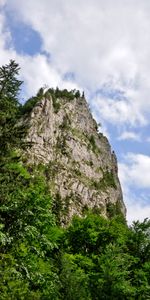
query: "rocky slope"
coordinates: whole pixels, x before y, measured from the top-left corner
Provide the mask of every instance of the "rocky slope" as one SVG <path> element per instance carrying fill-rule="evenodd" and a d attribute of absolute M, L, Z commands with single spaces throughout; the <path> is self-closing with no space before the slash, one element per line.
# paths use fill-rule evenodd
<path fill-rule="evenodd" d="M 112 204 L 125 215 L 125 206 L 123 201 L 121 188 L 118 176 L 117 160 L 114 152 L 111 151 L 111 147 L 107 139 L 103 134 L 98 132 L 98 127 L 90 112 L 86 101 L 84 97 L 74 97 L 71 100 L 66 97 L 58 98 L 50 93 L 46 93 L 35 105 L 30 113 L 25 117 L 24 122 L 28 123 L 29 127 L 27 139 L 32 145 L 25 154 L 28 159 L 28 163 L 33 164 L 44 164 L 46 167 L 46 173 L 49 183 L 51 192 L 55 200 L 55 208 L 56 212 L 59 217 L 62 224 L 67 224 L 74 214 L 82 215 L 85 210 L 90 208 L 94 211 L 108 216 Z"/>

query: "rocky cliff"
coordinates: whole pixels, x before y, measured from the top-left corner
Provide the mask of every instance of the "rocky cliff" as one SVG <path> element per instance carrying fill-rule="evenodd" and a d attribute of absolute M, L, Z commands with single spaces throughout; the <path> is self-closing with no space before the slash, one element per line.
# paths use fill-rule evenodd
<path fill-rule="evenodd" d="M 24 118 L 24 122 L 28 123 L 29 127 L 27 139 L 32 145 L 25 154 L 28 159 L 28 163 L 33 164 L 42 164 L 46 166 L 46 175 L 49 182 L 50 190 L 55 200 L 55 210 L 59 216 L 61 224 L 67 224 L 74 214 L 82 215 L 87 209 L 91 209 L 106 216 L 108 215 L 111 205 L 115 206 L 118 209 L 125 215 L 125 206 L 123 201 L 121 188 L 118 176 L 117 160 L 114 152 L 111 151 L 111 147 L 107 139 L 103 134 L 98 132 L 98 127 L 90 112 L 85 98 L 78 95 L 69 100 L 67 97 L 57 97 L 47 92 L 35 105 L 29 114 Z"/>

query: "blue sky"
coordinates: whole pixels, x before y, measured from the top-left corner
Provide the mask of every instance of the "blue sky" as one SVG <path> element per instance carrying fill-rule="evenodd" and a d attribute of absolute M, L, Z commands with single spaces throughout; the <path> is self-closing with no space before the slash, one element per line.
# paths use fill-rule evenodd
<path fill-rule="evenodd" d="M 16 0 L 0 0 L 0 65 L 6 64 L 10 59 L 14 59 L 21 65 L 21 76 L 24 81 L 24 86 L 21 100 L 23 101 L 36 93 L 39 88 L 45 84 L 49 86 L 72 89 L 77 88 L 84 90 L 94 116 L 98 122 L 102 124 L 100 128 L 108 137 L 110 142 L 118 157 L 119 173 L 124 195 L 124 200 L 127 207 L 127 218 L 129 223 L 133 220 L 150 217 L 150 117 L 150 2 L 146 0 L 113 0 L 45 0 L 41 1 L 37 0 L 24 1 Z"/>
<path fill-rule="evenodd" d="M 7 18 L 6 19 L 6 24 L 8 28 L 10 28 L 12 43 L 15 49 L 18 54 L 27 54 L 31 56 L 32 56 L 40 52 L 41 52 L 42 41 L 41 40 L 40 35 L 36 31 L 31 29 L 30 26 L 27 25 L 21 22 L 18 22 L 12 18 L 14 17 L 10 14 L 6 13 Z M 32 46 L 31 48 L 31 44 L 32 42 Z"/>

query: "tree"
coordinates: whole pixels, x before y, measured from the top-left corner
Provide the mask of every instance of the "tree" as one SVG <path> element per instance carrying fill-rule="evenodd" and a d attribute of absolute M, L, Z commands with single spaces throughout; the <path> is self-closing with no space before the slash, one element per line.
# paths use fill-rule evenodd
<path fill-rule="evenodd" d="M 51 205 L 52 201 L 46 181 L 43 177 L 37 174 L 37 170 L 32 177 L 27 169 L 23 166 L 21 162 L 12 162 L 3 167 L 2 176 L 0 176 L 1 198 L 2 201 L 0 211 L 0 261 L 1 259 L 0 274 L 1 280 L 0 287 L 1 299 L 59 299 L 58 296 L 59 281 L 54 264 L 54 254 L 58 247 L 58 241 L 62 232 L 55 226 L 54 214 L 52 214 Z"/>
<path fill-rule="evenodd" d="M 19 103 L 18 96 L 22 82 L 17 78 L 20 69 L 18 64 L 13 60 L 10 60 L 10 64 L 0 67 L 0 146 L 1 144 L 0 151 L 0 155 L 4 156 L 4 153 L 7 153 L 12 146 L 16 145 L 19 140 L 20 140 L 20 136 L 23 131 L 23 126 L 17 126 L 16 128 L 16 124 L 20 114 L 20 107 L 21 107 Z"/>
<path fill-rule="evenodd" d="M 85 218 L 75 217 L 70 227 L 66 229 L 64 248 L 67 253 L 62 258 L 62 270 L 60 279 L 62 280 L 64 299 L 67 299 L 65 295 L 71 295 L 69 299 L 96 299 L 94 300 L 103 299 L 135 299 L 133 298 L 126 298 L 135 292 L 131 285 L 129 278 L 129 269 L 131 265 L 130 260 L 130 256 L 123 252 L 128 229 L 126 224 L 119 218 L 108 220 L 100 216 L 89 213 Z M 81 281 L 77 279 L 81 275 Z M 81 287 L 79 286 L 82 281 Z"/>
<path fill-rule="evenodd" d="M 133 265 L 132 268 L 132 283 L 136 288 L 136 295 L 135 299 L 150 299 L 150 245 L 150 219 L 146 219 L 142 222 L 138 222 L 140 221 L 133 222 L 133 224 L 130 228 L 128 235 L 127 245 L 128 247 L 128 252 L 133 256 L 135 260 Z"/>
<path fill-rule="evenodd" d="M 133 224 L 130 229 L 129 233 L 128 244 L 129 249 L 132 255 L 135 256 L 138 260 L 138 266 L 139 266 L 148 261 L 150 261 L 150 220 L 146 218 L 143 222 L 140 223 L 139 221 L 133 222 Z"/>
<path fill-rule="evenodd" d="M 22 81 L 18 80 L 17 77 L 19 73 L 20 68 L 18 64 L 13 60 L 10 60 L 10 63 L 7 65 L 0 67 L 0 99 L 4 99 L 7 100 L 12 101 L 16 104 L 18 104 L 18 94 L 20 90 L 20 87 L 22 83 Z"/>

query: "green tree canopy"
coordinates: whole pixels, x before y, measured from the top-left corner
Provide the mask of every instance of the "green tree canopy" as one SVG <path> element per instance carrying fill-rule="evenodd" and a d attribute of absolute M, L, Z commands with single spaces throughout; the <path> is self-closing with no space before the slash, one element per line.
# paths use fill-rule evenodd
<path fill-rule="evenodd" d="M 19 73 L 20 68 L 18 64 L 13 60 L 10 60 L 9 64 L 4 66 L 0 67 L 0 99 L 5 99 L 16 103 L 17 105 L 18 101 L 18 94 L 20 90 L 20 87 L 22 83 L 17 77 Z"/>
<path fill-rule="evenodd" d="M 75 216 L 68 227 L 62 228 L 55 224 L 58 217 L 58 206 L 51 196 L 50 185 L 46 175 L 48 171 L 46 166 L 29 164 L 24 162 L 20 154 L 20 148 L 26 131 L 19 120 L 21 112 L 18 96 L 22 81 L 18 80 L 19 65 L 11 60 L 10 63 L 0 68 L 0 274 L 1 278 L 0 285 L 0 300 L 118 300 L 150 300 L 150 220 L 146 219 L 141 224 L 138 220 L 129 228 L 125 220 L 112 205 L 107 208 L 109 219 L 103 217 L 87 210 L 83 218 Z M 80 97 L 78 91 L 69 92 L 50 89 L 54 103 L 57 97 L 67 97 L 71 100 L 74 96 Z M 38 94 L 27 102 L 23 113 L 29 114 L 33 106 L 43 95 L 42 88 Z M 61 199 L 57 198 L 60 210 L 61 208 Z M 56 112 L 59 107 L 56 102 Z"/>
<path fill-rule="evenodd" d="M 20 143 L 21 134 L 22 134 L 24 130 L 23 129 L 24 126 L 18 126 L 17 123 L 20 113 L 20 104 L 18 98 L 19 93 L 22 82 L 22 81 L 18 79 L 19 71 L 20 70 L 19 66 L 14 60 L 10 60 L 10 64 L 0 67 L 0 146 L 1 144 L 0 150 L 0 154 L 3 155 L 9 151 L 12 147 L 12 145 L 16 147 L 18 143 Z M 16 127 L 17 124 L 17 129 Z"/>

